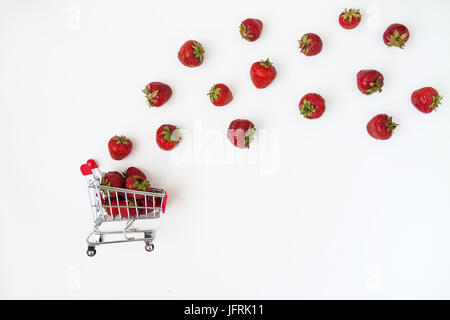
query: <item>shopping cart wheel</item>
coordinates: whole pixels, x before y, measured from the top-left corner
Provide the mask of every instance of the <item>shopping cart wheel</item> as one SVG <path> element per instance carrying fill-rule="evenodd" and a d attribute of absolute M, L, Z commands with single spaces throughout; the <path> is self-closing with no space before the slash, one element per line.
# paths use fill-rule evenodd
<path fill-rule="evenodd" d="M 93 247 L 89 246 L 87 252 L 86 252 L 89 257 L 91 257 L 95 256 L 96 252 L 96 251 L 95 247 Z"/>
<path fill-rule="evenodd" d="M 154 249 L 154 245 L 152 243 L 148 242 L 146 242 L 145 246 L 145 250 L 149 252 L 152 252 Z"/>

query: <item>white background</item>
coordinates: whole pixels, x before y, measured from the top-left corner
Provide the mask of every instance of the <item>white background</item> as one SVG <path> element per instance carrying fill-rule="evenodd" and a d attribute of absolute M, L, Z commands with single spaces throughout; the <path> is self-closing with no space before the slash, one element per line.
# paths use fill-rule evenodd
<path fill-rule="evenodd" d="M 0 1 L 0 40 L 1 168 L 6 181 L 1 184 L 0 251 L 0 298 L 257 298 L 450 298 L 450 162 L 449 45 L 448 39 L 450 2 L 443 1 L 360 1 L 75 1 Z M 123 170 L 131 164 L 145 169 L 153 185 L 168 190 L 169 202 L 153 253 L 146 253 L 142 243 L 98 247 L 96 258 L 87 258 L 85 238 L 92 224 L 85 183 L 79 171 L 79 165 L 91 157 L 97 160 L 103 170 Z M 237 150 L 225 138 L 229 121 L 240 117 L 252 120 L 261 134 L 249 150 Z M 445 97 L 439 110 L 425 116 L 410 104 L 411 91 L 431 84 Z M 365 131 L 366 122 L 377 113 L 389 113 L 400 125 L 389 141 L 374 141 Z M 278 70 L 278 78 L 265 90 L 256 90 L 249 79 L 250 64 L 268 56 Z M 385 75 L 384 92 L 365 97 L 357 90 L 355 80 L 357 71 L 373 67 Z M 159 150 L 154 140 L 156 128 L 163 123 L 172 123 L 184 129 L 184 140 L 172 153 Z M 203 66 L 187 69 L 177 61 L 177 49 L 189 38 L 201 42 L 207 50 Z M 163 108 L 148 109 L 141 89 L 150 81 L 162 81 L 173 87 L 173 96 Z M 307 92 L 318 92 L 326 99 L 326 112 L 319 120 L 305 120 L 298 112 L 298 101 Z M 406 24 L 412 34 L 404 50 L 384 46 L 381 33 L 394 21 Z M 115 134 L 126 134 L 135 144 L 130 156 L 119 162 L 109 158 L 107 140 Z M 234 101 L 223 109 L 213 108 L 206 95 L 212 83 L 227 82 L 234 94 Z M 253 44 L 241 39 L 238 30 L 240 22 L 247 17 L 258 17 L 265 23 L 261 38 Z M 317 57 L 305 57 L 299 52 L 297 41 L 306 32 L 319 33 L 325 45 Z M 364 18 L 358 29 L 346 31 L 337 24 L 338 15 L 344 7 L 360 7 Z M 223 160 L 229 155 L 239 155 L 238 161 Z"/>

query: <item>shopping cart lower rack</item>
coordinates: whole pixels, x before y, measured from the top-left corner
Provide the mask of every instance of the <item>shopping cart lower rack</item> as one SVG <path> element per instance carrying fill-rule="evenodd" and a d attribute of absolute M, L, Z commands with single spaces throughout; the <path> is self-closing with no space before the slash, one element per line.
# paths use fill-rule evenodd
<path fill-rule="evenodd" d="M 160 218 L 160 214 L 165 212 L 167 197 L 167 193 L 161 189 L 151 188 L 149 192 L 110 187 L 101 185 L 102 174 L 94 160 L 89 160 L 79 168 L 86 179 L 89 193 L 89 197 L 95 225 L 87 238 L 87 255 L 93 257 L 96 253 L 96 246 L 100 245 L 117 243 L 141 241 L 145 242 L 145 249 L 150 252 L 155 248 L 153 243 L 155 230 L 149 227 L 141 229 L 133 228 L 136 221 Z M 99 228 L 104 224 L 109 222 L 122 222 L 124 227 L 106 231 Z M 108 241 L 104 240 L 106 236 L 123 236 L 123 238 Z M 135 235 L 140 233 L 142 234 L 139 238 Z"/>

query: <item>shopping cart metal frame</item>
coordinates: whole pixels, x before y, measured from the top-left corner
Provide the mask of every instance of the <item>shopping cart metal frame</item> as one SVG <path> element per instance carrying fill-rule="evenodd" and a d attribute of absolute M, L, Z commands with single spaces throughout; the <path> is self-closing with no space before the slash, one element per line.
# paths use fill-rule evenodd
<path fill-rule="evenodd" d="M 141 229 L 133 228 L 134 223 L 139 220 L 154 219 L 159 219 L 161 214 L 165 212 L 167 200 L 167 194 L 163 189 L 151 188 L 149 192 L 110 187 L 101 185 L 102 173 L 94 160 L 90 159 L 87 163 L 82 165 L 80 169 L 87 182 L 90 203 L 94 222 L 94 226 L 87 238 L 87 255 L 91 257 L 95 256 L 97 246 L 106 244 L 110 244 L 141 241 L 145 242 L 145 249 L 149 252 L 154 250 L 155 229 Z M 125 227 L 120 230 L 108 231 L 98 230 L 103 223 L 118 221 L 125 221 Z M 124 239 L 106 241 L 104 237 L 114 235 L 122 235 Z M 142 234 L 141 237 L 130 235 Z M 138 201 L 142 196 L 144 201 Z"/>

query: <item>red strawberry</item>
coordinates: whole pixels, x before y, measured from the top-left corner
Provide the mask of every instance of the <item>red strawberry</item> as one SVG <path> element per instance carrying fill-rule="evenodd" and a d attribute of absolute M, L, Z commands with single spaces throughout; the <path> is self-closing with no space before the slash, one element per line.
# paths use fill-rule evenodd
<path fill-rule="evenodd" d="M 142 208 L 139 208 L 139 213 L 142 214 L 146 214 L 146 212 L 149 214 L 153 212 L 155 208 L 156 209 L 161 208 L 162 198 L 158 197 L 154 197 L 147 196 L 146 199 L 142 199 L 138 200 L 138 206 Z M 153 197 L 154 198 L 154 202 L 153 199 Z M 147 202 L 144 201 L 147 200 Z"/>
<path fill-rule="evenodd" d="M 277 74 L 276 70 L 271 63 L 268 58 L 267 60 L 261 60 L 260 62 L 256 62 L 252 64 L 250 72 L 251 79 L 253 83 L 258 89 L 265 88 L 274 80 Z"/>
<path fill-rule="evenodd" d="M 348 9 L 350 10 L 345 9 L 339 16 L 339 23 L 343 28 L 348 29 L 352 29 L 359 25 L 359 24 L 361 20 L 361 14 L 359 9 Z"/>
<path fill-rule="evenodd" d="M 159 82 L 151 82 L 142 90 L 146 96 L 149 107 L 159 107 L 166 103 L 168 101 L 172 94 L 172 92 L 171 88 L 167 85 L 163 83 Z"/>
<path fill-rule="evenodd" d="M 303 53 L 307 56 L 312 56 L 316 55 L 321 52 L 322 48 L 322 42 L 321 38 L 317 35 L 313 33 L 308 33 L 303 35 L 299 41 L 299 47 L 302 53 Z"/>
<path fill-rule="evenodd" d="M 156 133 L 156 141 L 158 145 L 162 150 L 169 151 L 173 149 L 179 142 L 181 140 L 181 136 L 180 131 L 176 126 L 168 124 L 164 124 L 159 127 Z"/>
<path fill-rule="evenodd" d="M 194 67 L 198 66 L 202 64 L 205 51 L 202 45 L 198 42 L 193 40 L 189 40 L 183 44 L 178 53 L 178 58 L 183 65 L 190 67 Z"/>
<path fill-rule="evenodd" d="M 239 148 L 249 148 L 250 144 L 253 140 L 256 129 L 254 125 L 251 121 L 243 119 L 236 119 L 230 123 L 227 134 L 228 138 L 233 145 Z"/>
<path fill-rule="evenodd" d="M 313 93 L 309 93 L 302 97 L 299 104 L 299 108 L 301 113 L 305 118 L 310 119 L 315 119 L 321 117 L 325 110 L 325 101 L 319 94 Z"/>
<path fill-rule="evenodd" d="M 127 189 L 139 191 L 149 192 L 150 190 L 150 185 L 149 181 L 140 176 L 136 175 L 134 176 L 129 176 L 125 181 L 125 188 Z M 137 194 L 135 196 L 136 200 L 141 199 L 142 199 L 146 196 L 143 195 Z M 132 193 L 127 193 L 127 197 L 133 199 L 134 199 L 134 194 Z"/>
<path fill-rule="evenodd" d="M 424 87 L 413 92 L 411 96 L 411 101 L 414 106 L 420 111 L 424 113 L 429 113 L 437 108 L 441 102 L 442 97 L 438 93 L 434 88 L 430 87 Z"/>
<path fill-rule="evenodd" d="M 125 181 L 121 173 L 120 173 L 116 171 L 112 171 L 107 173 L 103 176 L 101 181 L 101 185 L 106 186 L 118 188 L 124 188 L 124 183 Z M 108 192 L 111 198 L 116 198 L 116 192 L 115 192 L 108 191 Z M 117 195 L 120 196 L 119 192 Z"/>
<path fill-rule="evenodd" d="M 367 130 L 370 136 L 376 139 L 381 140 L 386 140 L 391 137 L 394 130 L 398 125 L 392 121 L 392 118 L 385 114 L 379 114 L 374 117 L 368 122 L 367 126 Z"/>
<path fill-rule="evenodd" d="M 231 102 L 233 98 L 233 96 L 230 89 L 225 84 L 219 83 L 220 84 L 215 84 L 210 90 L 208 94 L 210 97 L 211 102 L 216 106 L 223 106 Z"/>
<path fill-rule="evenodd" d="M 118 203 L 116 199 L 111 200 L 111 202 L 107 201 L 105 202 L 104 207 L 108 215 L 115 217 L 115 216 L 119 215 L 123 218 L 134 217 L 136 216 L 138 211 L 137 210 L 135 203 L 133 199 L 129 198 L 128 200 L 128 204 L 127 206 L 127 202 L 123 200 L 119 200 L 119 202 Z"/>
<path fill-rule="evenodd" d="M 243 21 L 242 22 L 240 26 L 240 33 L 243 39 L 244 39 L 251 42 L 255 41 L 259 38 L 263 28 L 263 22 L 257 19 L 252 19 L 250 18 Z"/>
<path fill-rule="evenodd" d="M 383 75 L 379 72 L 375 70 L 360 70 L 357 75 L 357 85 L 359 90 L 365 95 L 369 95 L 375 92 L 381 92 L 384 84 L 384 80 Z"/>
<path fill-rule="evenodd" d="M 391 24 L 386 30 L 383 35 L 383 40 L 386 45 L 390 47 L 393 46 L 403 49 L 405 45 L 409 38 L 409 31 L 406 26 L 400 24 L 394 23 L 396 24 Z"/>
<path fill-rule="evenodd" d="M 140 176 L 145 179 L 146 179 L 146 175 L 139 169 L 135 167 L 129 167 L 124 173 L 125 178 L 128 178 L 129 176 L 133 176 L 135 175 Z"/>
<path fill-rule="evenodd" d="M 131 151 L 132 147 L 132 143 L 129 139 L 124 136 L 113 136 L 109 141 L 108 146 L 109 152 L 113 160 L 120 160 L 126 157 Z"/>

